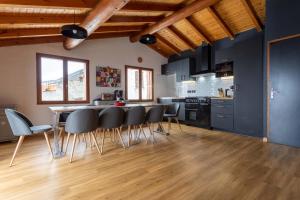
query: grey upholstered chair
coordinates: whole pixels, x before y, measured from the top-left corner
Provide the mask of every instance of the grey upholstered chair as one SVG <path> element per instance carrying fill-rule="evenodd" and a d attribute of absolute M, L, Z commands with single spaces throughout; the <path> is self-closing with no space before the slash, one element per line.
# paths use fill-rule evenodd
<path fill-rule="evenodd" d="M 136 106 L 138 107 L 134 107 L 126 111 L 124 126 L 127 126 L 128 128 L 128 148 L 130 145 L 131 139 L 139 139 L 140 137 L 140 135 L 142 132 L 148 144 L 148 140 L 143 128 L 143 125 L 145 121 L 145 116 L 146 114 L 145 107 L 141 106 Z M 134 132 L 134 138 L 132 135 L 132 127 Z M 139 129 L 139 133 L 138 131 Z"/>
<path fill-rule="evenodd" d="M 145 121 L 148 126 L 150 133 L 152 137 L 152 143 L 154 143 L 156 142 L 154 136 L 154 125 L 156 124 L 162 129 L 163 129 L 163 127 L 161 123 L 163 120 L 163 116 L 165 111 L 165 107 L 162 105 L 158 105 L 154 107 L 153 107 L 147 112 Z M 161 131 L 165 132 L 164 131 L 164 130 Z"/>
<path fill-rule="evenodd" d="M 51 146 L 49 142 L 48 133 L 53 128 L 49 125 L 44 125 L 34 126 L 31 122 L 26 116 L 21 113 L 11 109 L 5 109 L 5 112 L 12 131 L 15 136 L 19 137 L 19 139 L 12 158 L 10 164 L 11 167 L 12 165 L 16 155 L 22 144 L 25 137 L 25 136 L 29 136 L 34 134 L 43 133 L 45 137 L 48 147 L 53 159 L 53 155 Z"/>
<path fill-rule="evenodd" d="M 99 113 L 99 129 L 100 127 L 103 131 L 102 132 L 103 136 L 102 134 L 101 152 L 103 152 L 104 142 L 106 135 L 106 133 L 109 133 L 111 129 L 113 133 L 114 134 L 110 136 L 112 137 L 115 137 L 116 132 L 117 133 L 122 144 L 123 148 L 126 148 L 123 139 L 121 135 L 121 131 L 122 125 L 124 121 L 125 112 L 122 108 L 116 107 L 111 107 L 103 110 Z"/>
<path fill-rule="evenodd" d="M 70 159 L 70 164 L 72 161 L 75 147 L 77 136 L 78 134 L 89 133 L 90 133 L 93 139 L 99 153 L 100 154 L 102 153 L 99 147 L 94 133 L 96 130 L 98 126 L 98 118 L 97 111 L 92 109 L 83 109 L 81 110 L 77 110 L 71 113 L 68 117 L 66 121 L 65 127 L 65 131 L 68 133 L 67 140 L 66 149 L 67 149 L 69 141 L 70 135 L 73 134 L 74 136 L 73 142 Z"/>
<path fill-rule="evenodd" d="M 164 117 L 168 119 L 168 132 L 170 132 L 171 127 L 171 123 L 172 119 L 174 119 L 178 125 L 181 132 L 182 134 L 182 129 L 178 119 L 178 117 L 180 109 L 180 105 L 179 103 L 175 103 L 173 104 L 167 105 L 166 110 L 164 116 Z"/>

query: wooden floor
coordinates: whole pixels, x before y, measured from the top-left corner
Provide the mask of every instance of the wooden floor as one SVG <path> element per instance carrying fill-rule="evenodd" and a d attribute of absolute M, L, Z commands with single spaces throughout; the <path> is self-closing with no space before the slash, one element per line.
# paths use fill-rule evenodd
<path fill-rule="evenodd" d="M 181 135 L 174 124 L 171 136 L 157 136 L 158 145 L 141 143 L 126 150 L 111 144 L 109 138 L 106 142 L 105 155 L 99 156 L 95 148 L 85 148 L 85 144 L 81 143 L 75 153 L 74 161 L 71 165 L 68 161 L 69 156 L 56 160 L 51 160 L 45 141 L 42 137 L 25 138 L 24 145 L 15 161 L 15 167 L 8 167 L 15 143 L 0 144 L 0 199 L 36 200 L 93 199 L 128 199 L 132 200 L 139 199 L 143 200 L 168 199 L 174 200 L 181 199 L 187 200 L 192 199 L 202 200 L 220 199 L 224 200 L 231 199 L 259 199 L 266 200 L 285 199 L 289 200 L 300 199 L 300 149 L 273 144 L 265 144 L 258 139 L 217 131 L 212 131 L 184 126 L 185 133 Z"/>

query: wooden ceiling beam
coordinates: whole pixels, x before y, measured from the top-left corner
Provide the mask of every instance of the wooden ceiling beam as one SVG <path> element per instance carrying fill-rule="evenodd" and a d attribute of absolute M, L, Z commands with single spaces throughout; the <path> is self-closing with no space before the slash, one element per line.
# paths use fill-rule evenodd
<path fill-rule="evenodd" d="M 93 10 L 92 9 L 80 25 L 81 27 L 86 29 L 87 31 L 88 36 L 90 35 L 96 30 L 104 23 L 110 18 L 119 10 L 126 5 L 129 1 L 130 0 L 100 0 Z M 64 41 L 63 45 L 65 49 L 69 50 L 74 48 L 84 41 L 84 39 L 78 39 L 68 38 Z"/>
<path fill-rule="evenodd" d="M 232 40 L 234 39 L 234 35 L 233 33 L 223 20 L 217 12 L 213 7 L 208 7 L 207 9 L 210 14 L 221 28 L 230 39 Z"/>
<path fill-rule="evenodd" d="M 170 15 L 164 18 L 160 21 L 146 28 L 138 34 L 131 37 L 130 38 L 131 41 L 134 42 L 138 41 L 142 35 L 149 34 L 153 34 L 187 17 L 193 14 L 194 13 L 213 5 L 218 2 L 220 1 L 218 0 L 203 0 L 199 1 L 195 1 L 188 5 L 182 8 Z"/>
<path fill-rule="evenodd" d="M 45 37 L 34 37 L 18 38 L 4 39 L 0 39 L 0 47 L 7 46 L 26 45 L 36 44 L 49 43 L 56 43 L 65 41 L 63 36 L 47 36 Z M 87 40 L 97 39 L 110 38 L 123 37 L 127 37 L 135 32 L 118 32 L 116 33 L 96 33 L 91 35 Z"/>
<path fill-rule="evenodd" d="M 179 55 L 180 57 L 181 50 L 182 49 L 180 49 L 168 40 L 158 34 L 155 34 L 156 38 L 159 40 L 171 49 L 173 50 L 171 51 L 175 52 L 173 53 Z"/>
<path fill-rule="evenodd" d="M 170 26 L 169 28 L 168 26 L 169 31 L 173 33 L 172 34 L 176 35 L 178 38 L 179 39 L 188 46 L 190 50 L 195 51 L 195 48 L 197 48 L 197 45 L 194 44 L 188 37 L 189 36 L 187 36 L 181 32 L 176 28 L 174 26 Z"/>
<path fill-rule="evenodd" d="M 13 14 L 7 15 L 8 14 L 4 15 L 0 15 L 0 24 L 69 24 L 74 23 L 74 16 L 72 15 L 52 15 L 48 14 L 36 15 L 25 14 L 19 15 L 11 15 Z M 162 18 L 159 16 L 121 16 L 115 15 L 110 18 L 107 22 L 108 23 L 124 23 L 128 22 L 145 23 L 153 23 L 158 21 Z M 86 16 L 80 15 L 75 17 L 75 22 L 78 23 L 82 23 L 85 17 Z"/>
<path fill-rule="evenodd" d="M 164 51 L 161 47 L 158 47 L 160 46 L 156 43 L 157 44 L 147 45 L 147 46 L 157 52 L 164 57 L 168 58 L 170 55 Z"/>
<path fill-rule="evenodd" d="M 263 30 L 263 26 L 258 17 L 253 7 L 249 1 L 247 0 L 240 0 L 244 7 L 252 22 L 258 32 L 261 32 Z"/>
<path fill-rule="evenodd" d="M 92 9 L 98 2 L 98 0 L 44 0 L 3 0 L 0 2 L 0 6 L 6 6 L 10 5 L 19 6 L 33 7 L 52 8 L 76 9 Z M 123 11 L 130 12 L 140 12 L 144 11 L 151 12 L 151 11 L 158 12 L 169 12 L 179 10 L 180 6 L 172 4 L 162 3 L 157 3 L 137 2 L 130 2 L 124 6 L 121 10 Z"/>
<path fill-rule="evenodd" d="M 39 37 L 48 36 L 61 35 L 60 31 L 62 30 L 59 28 L 35 28 L 31 29 L 25 28 L 27 29 L 18 29 L 0 30 L 0 39 L 6 38 L 10 38 L 29 37 Z M 135 32 L 140 31 L 142 30 L 144 26 L 105 26 L 97 29 L 94 33 L 109 33 L 128 32 Z"/>
<path fill-rule="evenodd" d="M 208 44 L 212 44 L 212 42 L 203 32 L 197 25 L 198 24 L 195 24 L 193 20 L 189 17 L 187 19 L 188 24 L 189 22 L 192 28 L 193 27 L 195 31 L 199 34 L 203 41 L 204 41 Z"/>

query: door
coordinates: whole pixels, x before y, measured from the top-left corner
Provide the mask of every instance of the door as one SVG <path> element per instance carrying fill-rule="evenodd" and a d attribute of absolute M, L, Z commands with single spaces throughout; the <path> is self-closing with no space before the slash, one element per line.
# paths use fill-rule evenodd
<path fill-rule="evenodd" d="M 296 38 L 284 40 L 270 45 L 270 81 L 271 85 L 270 100 L 270 120 L 269 139 L 271 142 L 283 144 L 298 147 L 300 147 L 300 76 L 300 37 Z"/>

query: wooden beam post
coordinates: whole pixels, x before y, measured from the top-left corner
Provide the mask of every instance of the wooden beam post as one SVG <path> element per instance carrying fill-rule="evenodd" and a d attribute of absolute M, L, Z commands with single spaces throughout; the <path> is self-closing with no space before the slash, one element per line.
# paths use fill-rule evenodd
<path fill-rule="evenodd" d="M 252 6 L 248 0 L 240 0 L 244 7 L 247 13 L 251 19 L 252 22 L 258 32 L 262 31 L 263 27 L 263 26 L 256 14 L 255 11 Z"/>
<path fill-rule="evenodd" d="M 166 45 L 171 49 L 175 52 L 174 53 L 180 56 L 181 49 L 177 48 L 177 46 L 176 46 L 169 41 L 158 34 L 155 34 L 156 38 Z"/>
<path fill-rule="evenodd" d="M 187 22 L 190 23 L 191 26 L 194 27 L 194 28 L 198 33 L 202 39 L 204 41 L 208 44 L 212 44 L 212 42 L 202 31 L 197 25 L 198 24 L 195 24 L 193 20 L 189 17 L 188 19 L 187 17 Z"/>
<path fill-rule="evenodd" d="M 203 0 L 199 1 L 197 0 L 183 8 L 166 17 L 160 21 L 153 25 L 148 27 L 138 34 L 131 37 L 130 38 L 131 41 L 134 42 L 138 41 L 142 35 L 149 34 L 153 34 L 187 17 L 201 10 L 210 6 L 211 6 L 219 1 L 220 0 Z"/>
<path fill-rule="evenodd" d="M 130 1 L 128 0 L 101 0 L 95 7 L 87 16 L 84 20 L 80 25 L 82 27 L 86 29 L 88 33 L 88 35 L 90 35 L 105 22 L 113 15 Z M 64 48 L 69 50 L 77 46 L 83 41 L 85 41 L 83 39 L 79 39 L 67 38 L 64 42 Z"/>
<path fill-rule="evenodd" d="M 222 29 L 228 37 L 232 40 L 234 39 L 234 35 L 232 31 L 230 29 L 222 19 L 215 9 L 212 7 L 208 7 L 207 9 L 208 11 L 214 19 Z"/>

